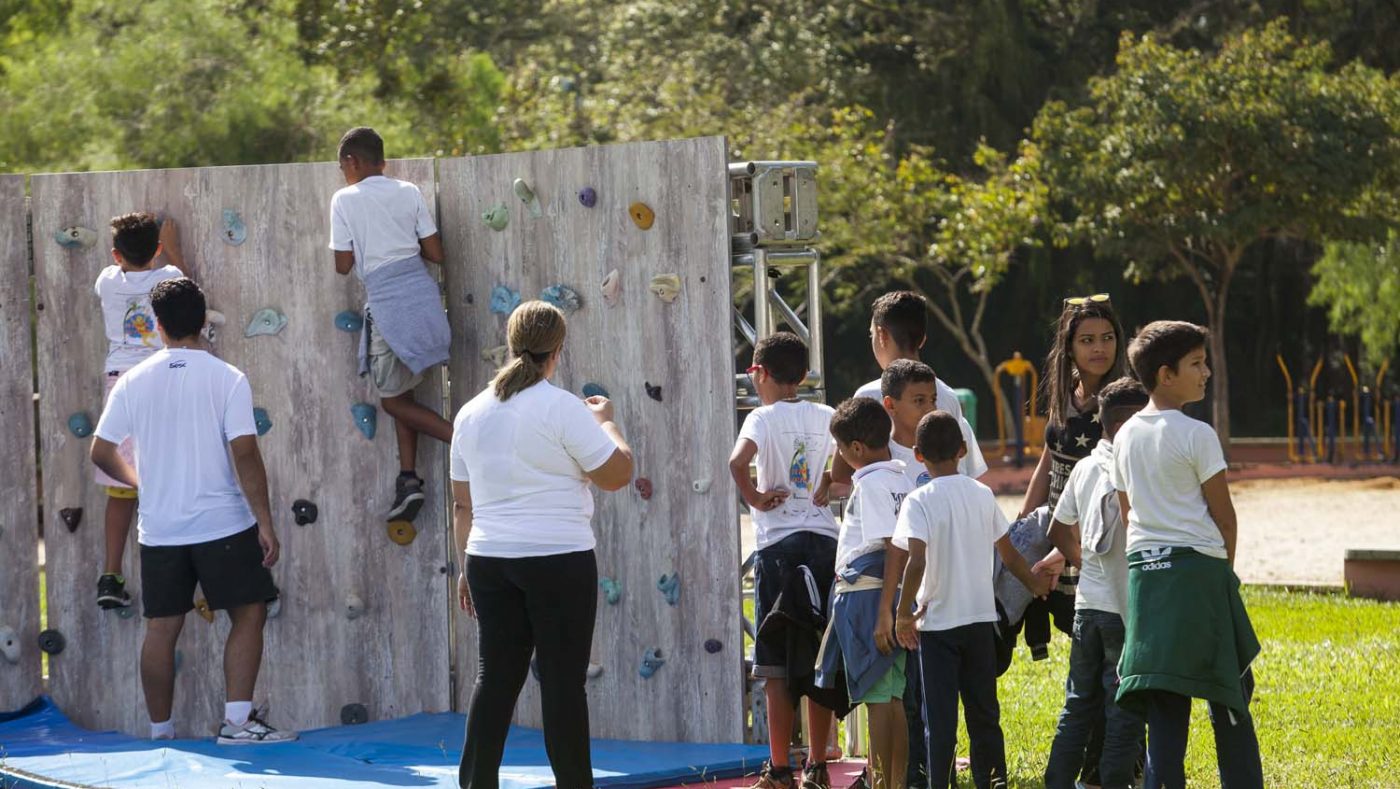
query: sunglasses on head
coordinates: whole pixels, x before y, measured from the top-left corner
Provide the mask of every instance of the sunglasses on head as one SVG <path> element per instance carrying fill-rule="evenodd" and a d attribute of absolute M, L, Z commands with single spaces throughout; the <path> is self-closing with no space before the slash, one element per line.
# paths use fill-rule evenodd
<path fill-rule="evenodd" d="M 1087 296 L 1071 297 L 1064 299 L 1064 306 L 1084 306 L 1093 303 L 1111 303 L 1111 297 L 1105 293 L 1100 293 Z"/>

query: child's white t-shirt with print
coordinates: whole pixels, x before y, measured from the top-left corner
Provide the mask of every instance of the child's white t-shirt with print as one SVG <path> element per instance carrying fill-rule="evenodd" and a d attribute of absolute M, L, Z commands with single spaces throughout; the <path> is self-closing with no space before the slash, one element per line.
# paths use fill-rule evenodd
<path fill-rule="evenodd" d="M 752 410 L 740 429 L 739 439 L 752 441 L 756 446 L 757 490 L 768 492 L 782 490 L 788 493 L 787 499 L 772 511 L 751 510 L 758 549 L 767 547 L 796 532 L 809 531 L 837 538 L 838 526 L 829 507 L 815 505 L 813 498 L 836 444 L 830 433 L 830 423 L 835 409 L 823 404 L 804 401 L 781 401 Z"/>
<path fill-rule="evenodd" d="M 330 211 L 331 234 L 329 248 L 336 251 L 354 251 L 355 271 L 360 278 L 385 265 L 418 256 L 421 252 L 419 241 L 438 232 L 430 211 L 418 187 L 413 183 L 380 175 L 370 177 L 339 190 L 332 197 Z"/>
<path fill-rule="evenodd" d="M 886 540 L 894 536 L 898 513 L 904 499 L 914 488 L 905 473 L 902 463 L 898 459 L 873 463 L 855 471 L 853 478 L 854 487 L 848 499 L 840 528 L 835 565 L 839 573 L 856 558 L 884 549 Z"/>
<path fill-rule="evenodd" d="M 1189 417 L 1175 409 L 1162 411 L 1150 403 L 1125 423 L 1115 436 L 1112 482 L 1115 489 L 1127 493 L 1130 507 L 1126 549 L 1129 554 L 1145 550 L 1172 547 L 1187 547 L 1217 558 L 1227 558 L 1223 536 L 1209 514 L 1201 484 L 1228 468 L 1218 437 L 1208 424 Z"/>
<path fill-rule="evenodd" d="M 1109 478 L 1112 472 L 1113 444 L 1107 439 L 1101 439 L 1091 454 L 1076 463 L 1069 476 L 1053 514 L 1054 520 L 1073 526 L 1081 526 L 1081 568 L 1075 596 L 1075 610 L 1092 610 L 1123 615 L 1126 608 L 1128 567 L 1125 550 L 1125 530 L 1114 491 Z M 1105 544 L 1087 545 L 1092 536 L 1081 525 L 1100 520 L 1101 530 L 1109 534 Z M 1114 522 L 1103 522 L 1106 514 Z"/>
<path fill-rule="evenodd" d="M 998 506 L 994 495 L 988 487 L 961 474 L 935 478 L 905 497 L 892 543 L 907 551 L 912 538 L 926 543 L 926 560 L 924 576 L 917 593 L 917 602 L 926 609 L 918 624 L 920 631 L 943 631 L 975 623 L 997 621 L 993 581 L 996 541 L 1009 532 L 1010 525 Z"/>
<path fill-rule="evenodd" d="M 935 378 L 935 409 L 950 413 L 958 419 L 960 430 L 967 448 L 966 454 L 959 462 L 958 469 L 960 473 L 973 478 L 979 478 L 987 472 L 988 468 L 972 427 L 964 417 L 961 405 L 953 389 L 947 385 L 940 379 Z M 867 397 L 882 402 L 881 379 L 877 379 L 860 387 L 855 393 L 854 397 Z M 914 458 L 912 449 L 899 447 L 905 451 L 905 455 L 895 455 L 895 459 L 903 460 L 917 469 L 923 467 Z M 892 452 L 896 445 L 892 442 Z"/>
<path fill-rule="evenodd" d="M 150 297 L 151 290 L 161 282 L 182 277 L 180 269 L 169 265 L 136 271 L 123 271 L 119 265 L 109 265 L 101 271 L 94 284 L 94 291 L 100 300 L 104 321 L 104 331 L 108 341 L 108 353 L 105 363 L 105 372 L 125 372 L 164 347 L 158 331 Z"/>

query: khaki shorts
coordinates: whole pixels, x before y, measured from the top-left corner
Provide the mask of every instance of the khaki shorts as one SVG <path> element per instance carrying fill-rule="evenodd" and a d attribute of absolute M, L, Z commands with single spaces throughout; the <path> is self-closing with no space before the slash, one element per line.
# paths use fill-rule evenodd
<path fill-rule="evenodd" d="M 381 397 L 393 397 L 412 390 L 422 382 L 423 378 L 421 374 L 415 374 L 398 358 L 377 328 L 376 324 L 371 320 L 369 326 L 368 360 L 372 382 Z"/>

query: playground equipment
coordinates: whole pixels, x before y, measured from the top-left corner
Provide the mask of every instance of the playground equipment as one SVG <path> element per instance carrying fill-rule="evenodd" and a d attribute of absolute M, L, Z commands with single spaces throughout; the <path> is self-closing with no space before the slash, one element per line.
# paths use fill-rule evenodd
<path fill-rule="evenodd" d="M 1312 432 L 1311 407 L 1311 389 L 1300 386 L 1295 389 L 1289 369 L 1281 354 L 1276 354 L 1276 361 L 1284 377 L 1287 412 L 1288 457 L 1291 462 L 1314 462 L 1320 459 L 1320 453 Z"/>
<path fill-rule="evenodd" d="M 1003 457 L 1008 457 L 1006 418 L 1007 413 L 1013 414 L 1012 424 L 1014 453 L 1010 455 L 1017 468 L 1021 468 L 1028 453 L 1042 447 L 1045 418 L 1038 413 L 1037 395 L 1038 391 L 1038 374 L 1034 364 L 1024 359 L 1020 352 L 1015 352 L 1012 358 L 1001 363 L 993 370 L 998 384 L 994 390 L 1000 451 Z M 1010 377 L 1014 393 L 1013 406 L 1009 408 L 1003 391 L 1002 374 Z"/>

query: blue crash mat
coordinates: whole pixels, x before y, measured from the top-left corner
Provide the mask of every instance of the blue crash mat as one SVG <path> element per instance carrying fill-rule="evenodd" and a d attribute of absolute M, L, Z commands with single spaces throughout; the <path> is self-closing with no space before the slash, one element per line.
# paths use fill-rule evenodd
<path fill-rule="evenodd" d="M 369 786 L 410 787 L 455 787 L 465 720 L 463 714 L 418 714 L 400 719 L 307 731 L 295 743 L 261 746 L 219 746 L 210 739 L 154 742 L 117 733 L 88 731 L 74 724 L 47 698 L 41 698 L 16 713 L 0 713 L 0 788 L 15 789 L 62 787 L 126 787 L 178 786 L 184 789 L 311 787 L 330 789 L 364 789 Z M 594 740 L 591 748 L 597 786 L 633 789 L 672 785 L 687 779 L 731 777 L 756 770 L 767 754 L 767 746 L 686 744 Z M 512 726 L 500 775 L 502 789 L 528 789 L 553 785 L 540 731 Z"/>

